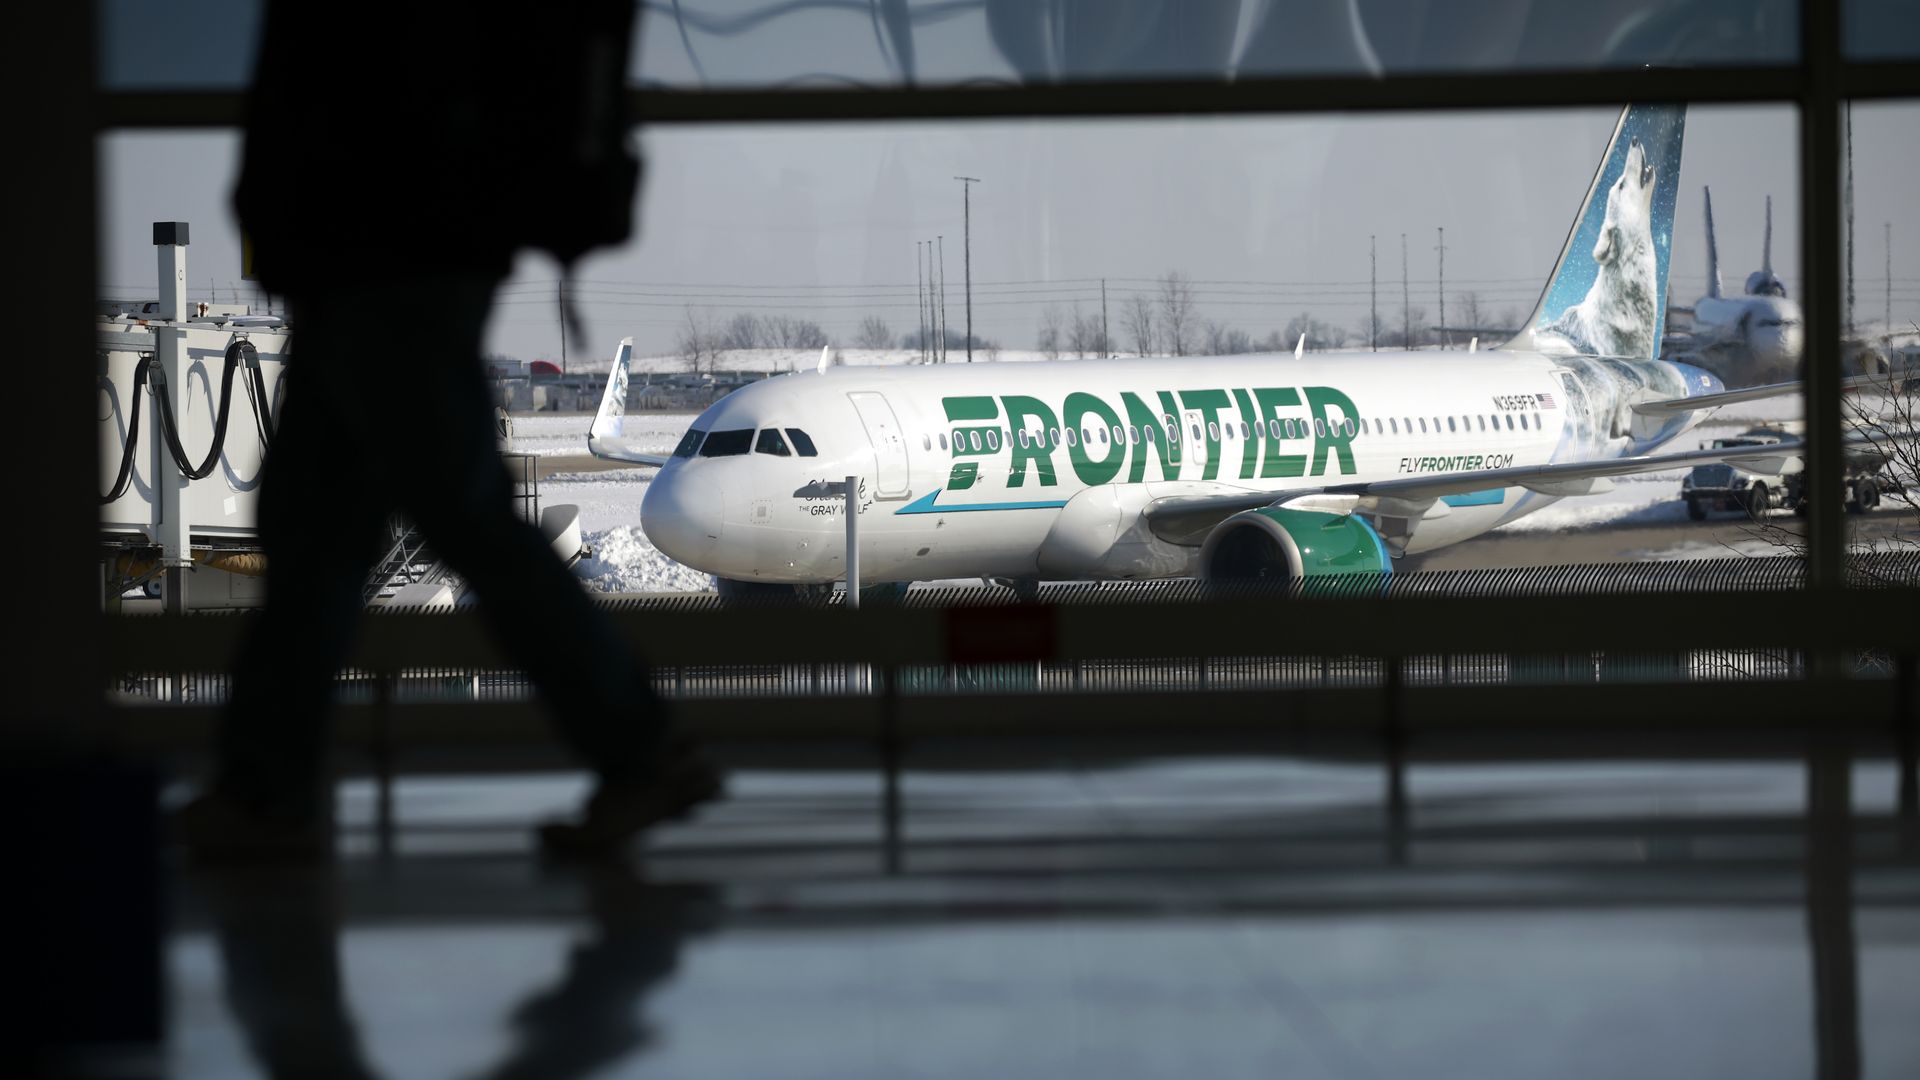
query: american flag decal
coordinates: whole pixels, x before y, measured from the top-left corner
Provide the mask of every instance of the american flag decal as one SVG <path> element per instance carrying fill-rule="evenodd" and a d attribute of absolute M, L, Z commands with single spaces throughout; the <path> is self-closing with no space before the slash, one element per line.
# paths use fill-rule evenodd
<path fill-rule="evenodd" d="M 1537 402 L 1540 408 L 1545 409 L 1553 409 L 1558 407 L 1553 396 L 1549 393 L 1536 393 Z"/>

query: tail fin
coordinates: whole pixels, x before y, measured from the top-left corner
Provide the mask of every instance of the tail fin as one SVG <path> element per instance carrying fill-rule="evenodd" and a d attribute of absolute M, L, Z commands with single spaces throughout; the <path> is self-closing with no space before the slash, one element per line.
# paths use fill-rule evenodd
<path fill-rule="evenodd" d="M 1657 356 L 1664 321 L 1673 224 L 1685 126 L 1684 105 L 1631 105 L 1624 109 L 1537 308 L 1509 347 L 1549 352 L 1651 359 Z"/>
<path fill-rule="evenodd" d="M 1771 197 L 1769 193 L 1765 200 L 1765 214 L 1763 248 L 1763 270 L 1770 275 L 1772 274 L 1771 255 L 1772 220 L 1771 209 Z"/>
<path fill-rule="evenodd" d="M 620 438 L 623 434 L 623 422 L 629 375 L 628 369 L 633 349 L 633 339 L 629 337 L 621 340 L 609 374 L 598 412 L 589 432 L 591 439 Z"/>
<path fill-rule="evenodd" d="M 1703 193 L 1705 213 L 1705 230 L 1708 265 L 1707 296 L 1718 299 L 1723 295 L 1711 201 L 1710 189 L 1703 185 Z"/>
<path fill-rule="evenodd" d="M 1749 295 L 1768 295 L 1782 297 L 1786 296 L 1785 286 L 1775 274 L 1771 265 L 1771 247 L 1772 229 L 1771 196 L 1767 195 L 1765 206 L 1765 228 L 1763 242 L 1763 264 L 1761 269 L 1749 274 L 1744 291 Z"/>

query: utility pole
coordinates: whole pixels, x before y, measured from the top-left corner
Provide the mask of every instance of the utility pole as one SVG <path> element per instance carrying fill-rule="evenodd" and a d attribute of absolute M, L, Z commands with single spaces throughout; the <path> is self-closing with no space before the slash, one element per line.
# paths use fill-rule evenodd
<path fill-rule="evenodd" d="M 963 183 L 964 271 L 966 310 L 966 342 L 967 362 L 972 363 L 972 348 L 973 340 L 971 314 L 970 241 L 970 184 L 980 182 L 977 178 L 958 176 L 953 178 Z"/>
<path fill-rule="evenodd" d="M 947 344 L 947 312 L 944 296 L 944 234 L 937 234 L 939 257 L 939 284 L 938 288 L 940 317 L 937 335 L 940 353 L 939 362 L 944 364 L 946 360 Z"/>
<path fill-rule="evenodd" d="M 926 361 L 927 331 L 925 322 L 926 308 L 924 293 L 923 264 L 921 256 L 921 242 L 915 241 L 916 273 L 916 305 L 919 324 L 919 344 L 921 363 Z"/>
<path fill-rule="evenodd" d="M 1403 266 L 1403 348 L 1409 351 L 1413 349 L 1410 327 L 1410 294 L 1408 288 L 1407 256 L 1406 233 L 1401 236 L 1402 244 Z"/>
<path fill-rule="evenodd" d="M 556 291 L 557 306 L 559 315 L 561 337 L 562 373 L 566 375 L 568 348 L 565 287 L 565 279 L 563 276 L 557 284 Z"/>
<path fill-rule="evenodd" d="M 1100 280 L 1100 355 L 1110 359 L 1114 359 L 1114 339 L 1106 335 L 1106 280 L 1103 276 Z M 1890 291 L 1886 296 L 1892 296 Z M 1887 256 L 1890 260 L 1894 256 Z"/>
<path fill-rule="evenodd" d="M 1438 231 L 1439 241 L 1437 245 L 1438 257 L 1439 324 L 1442 328 L 1442 349 L 1448 347 L 1450 340 L 1448 333 L 1445 329 L 1447 325 L 1445 314 L 1444 287 L 1444 255 L 1446 248 L 1444 241 L 1444 227 L 1440 227 Z"/>
<path fill-rule="evenodd" d="M 1891 319 L 1891 223 L 1884 223 L 1885 237 L 1886 265 L 1885 269 L 1886 279 L 1885 304 L 1883 315 L 1883 333 L 1890 342 L 1893 333 Z"/>
<path fill-rule="evenodd" d="M 1377 352 L 1378 348 L 1377 339 L 1378 317 L 1377 292 L 1377 253 L 1376 236 L 1370 234 L 1370 313 L 1369 326 L 1370 350 Z"/>

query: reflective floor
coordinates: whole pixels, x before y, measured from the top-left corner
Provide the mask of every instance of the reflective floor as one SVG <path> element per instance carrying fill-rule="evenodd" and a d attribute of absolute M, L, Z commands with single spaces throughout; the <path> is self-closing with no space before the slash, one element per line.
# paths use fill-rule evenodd
<path fill-rule="evenodd" d="M 1204 761 L 1118 768 L 909 774 L 904 870 L 888 875 L 879 856 L 878 782 L 871 773 L 738 773 L 730 802 L 653 837 L 628 867 L 590 872 L 545 870 L 529 855 L 526 823 L 570 806 L 579 784 L 560 778 L 413 781 L 400 787 L 395 850 L 381 854 L 371 829 L 372 792 L 350 784 L 343 797 L 344 854 L 330 871 L 178 871 L 168 963 L 172 999 L 166 1071 L 176 1076 L 657 1077 L 1805 1077 L 1814 1073 L 1815 1001 L 1800 849 L 1803 776 L 1796 767 L 1619 765 L 1570 768 L 1423 768 L 1411 774 L 1413 830 L 1402 850 L 1384 835 L 1377 768 Z M 1867 1076 L 1907 1079 L 1920 1067 L 1920 864 L 1900 856 L 1891 769 L 1856 770 L 1859 1026 Z"/>

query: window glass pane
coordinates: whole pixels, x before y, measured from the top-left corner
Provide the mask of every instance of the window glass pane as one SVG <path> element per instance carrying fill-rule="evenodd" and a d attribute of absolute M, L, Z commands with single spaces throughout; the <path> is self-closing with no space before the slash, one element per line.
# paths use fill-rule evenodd
<path fill-rule="evenodd" d="M 690 458 L 697 452 L 706 433 L 700 429 L 689 428 L 678 444 L 673 452 L 673 457 L 684 458 Z"/>
<path fill-rule="evenodd" d="M 640 5 L 630 79 L 680 89 L 758 87 L 867 87 L 1034 84 L 1113 79 L 1218 79 L 1475 71 L 1598 70 L 1713 64 L 1790 63 L 1798 58 L 1797 5 L 1791 0 L 1745 0 L 1736 7 L 1714 0 L 1534 0 L 1527 4 L 1436 5 L 1430 0 L 1355 0 L 1354 4 L 1294 5 L 1247 0 L 1141 0 L 1068 4 L 951 2 L 865 3 L 846 0 L 679 0 Z M 250 77 L 262 0 L 171 0 L 163 20 L 143 0 L 100 0 L 97 25 L 101 84 L 108 88 L 236 88 Z M 1846 0 L 1845 47 L 1858 59 L 1887 59 L 1920 56 L 1920 44 L 1907 0 Z"/>
<path fill-rule="evenodd" d="M 775 456 L 790 456 L 790 451 L 778 429 L 769 428 L 761 430 L 756 441 L 755 452 Z"/>
<path fill-rule="evenodd" d="M 1920 59 L 1920 19 L 1911 0 L 1843 0 L 1842 22 L 1843 48 L 1849 59 L 1887 61 Z"/>
<path fill-rule="evenodd" d="M 732 429 L 712 432 L 701 447 L 700 456 L 709 458 L 717 457 L 743 455 L 748 453 L 752 443 L 754 433 L 753 429 Z"/>
<path fill-rule="evenodd" d="M 804 431 L 794 428 L 788 428 L 786 432 L 798 456 L 807 457 L 817 456 L 817 452 L 811 439 Z"/>

